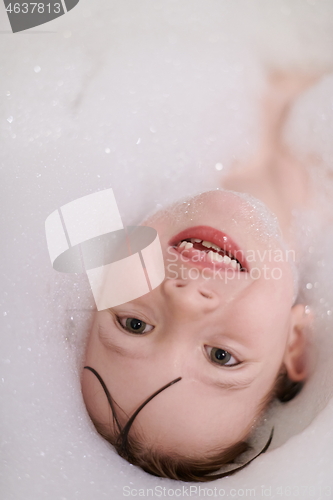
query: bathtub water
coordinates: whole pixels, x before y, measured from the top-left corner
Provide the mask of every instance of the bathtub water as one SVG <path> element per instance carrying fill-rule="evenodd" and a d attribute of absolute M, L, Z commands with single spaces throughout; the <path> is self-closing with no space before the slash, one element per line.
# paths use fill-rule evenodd
<path fill-rule="evenodd" d="M 212 495 L 208 490 L 217 487 L 218 496 L 264 498 L 333 498 L 331 472 L 333 455 L 332 351 L 333 335 L 332 264 L 330 256 L 333 239 L 332 231 L 322 230 L 315 214 L 307 213 L 297 219 L 303 235 L 305 252 L 301 290 L 305 301 L 316 309 L 316 364 L 314 374 L 299 398 L 267 417 L 267 427 L 273 420 L 276 429 L 271 451 L 236 475 L 189 491 L 187 485 L 150 476 L 120 459 L 95 431 L 87 415 L 80 393 L 79 378 L 83 349 L 94 306 L 86 277 L 55 273 L 50 264 L 44 234 L 44 221 L 53 210 L 83 195 L 113 187 L 124 224 L 135 224 L 148 212 L 191 193 L 218 186 L 220 175 L 255 150 L 258 139 L 258 107 L 255 103 L 263 87 L 265 67 L 331 69 L 333 61 L 333 4 L 329 1 L 234 2 L 207 0 L 119 2 L 81 0 L 77 7 L 59 19 L 26 33 L 11 34 L 4 9 L 0 8 L 1 80 L 1 164 L 4 207 L 1 215 L 3 259 L 1 313 L 1 414 L 2 436 L 1 498 L 8 500 L 83 500 L 116 499 L 140 494 L 153 497 L 191 494 L 192 498 Z M 330 203 L 332 188 L 321 173 L 332 168 L 333 78 L 328 74 L 298 100 L 286 130 L 291 144 L 304 159 L 312 153 L 313 175 Z"/>

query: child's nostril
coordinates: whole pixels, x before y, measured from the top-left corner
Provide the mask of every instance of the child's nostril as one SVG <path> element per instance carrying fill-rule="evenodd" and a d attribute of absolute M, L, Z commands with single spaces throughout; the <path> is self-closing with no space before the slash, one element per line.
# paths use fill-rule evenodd
<path fill-rule="evenodd" d="M 186 281 L 185 281 L 181 279 L 176 279 L 175 281 L 174 279 L 173 285 L 177 288 L 181 288 L 186 286 L 187 285 Z"/>

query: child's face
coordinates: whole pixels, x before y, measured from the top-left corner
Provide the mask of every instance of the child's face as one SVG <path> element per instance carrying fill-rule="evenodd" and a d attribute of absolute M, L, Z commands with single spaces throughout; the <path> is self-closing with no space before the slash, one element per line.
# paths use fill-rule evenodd
<path fill-rule="evenodd" d="M 87 347 L 85 364 L 95 369 L 103 379 L 113 399 L 123 411 L 118 410 L 118 417 L 123 425 L 142 402 L 157 390 L 178 377 L 182 379 L 161 393 L 146 405 L 136 418 L 131 432 L 137 432 L 144 436 L 144 442 L 151 447 L 193 456 L 229 447 L 246 436 L 254 423 L 272 387 L 282 364 L 286 366 L 291 380 L 301 380 L 304 376 L 302 337 L 300 333 L 303 320 L 303 306 L 293 306 L 294 282 L 291 266 L 276 236 L 272 234 L 270 222 L 262 219 L 259 212 L 234 193 L 217 191 L 203 194 L 170 210 L 161 212 L 145 223 L 158 231 L 165 259 L 166 278 L 160 286 L 148 294 L 128 303 L 97 313 Z M 191 250 L 175 248 L 181 239 L 215 240 L 223 238 L 222 232 L 235 242 L 245 257 L 239 258 L 246 271 L 235 270 L 230 264 L 215 264 L 215 272 L 208 256 L 198 263 L 199 248 L 210 250 L 199 242 Z M 82 383 L 84 397 L 89 413 L 112 433 L 111 410 L 99 381 L 89 370 L 83 370 Z M 189 228 L 194 228 L 188 234 L 176 236 Z M 231 244 L 225 248 L 230 252 L 236 247 Z"/>

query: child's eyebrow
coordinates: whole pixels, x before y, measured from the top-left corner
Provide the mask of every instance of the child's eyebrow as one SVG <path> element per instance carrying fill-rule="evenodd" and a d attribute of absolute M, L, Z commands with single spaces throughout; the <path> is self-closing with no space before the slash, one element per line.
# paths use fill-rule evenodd
<path fill-rule="evenodd" d="M 219 388 L 230 390 L 234 390 L 243 389 L 249 387 L 254 379 L 255 378 L 251 378 L 251 380 L 237 380 L 237 379 L 229 381 L 215 381 L 210 385 L 213 385 Z"/>
<path fill-rule="evenodd" d="M 99 325 L 98 330 L 99 337 L 105 341 L 107 348 L 123 357 L 139 359 L 137 358 L 144 358 L 145 354 L 140 355 L 140 353 L 138 350 L 128 349 L 122 345 L 113 336 L 109 335 L 109 330 L 106 326 Z"/>
<path fill-rule="evenodd" d="M 258 374 L 252 372 L 244 378 L 244 375 L 239 375 L 235 377 L 231 378 L 229 373 L 226 381 L 223 378 L 223 374 L 218 374 L 220 375 L 218 378 L 216 377 L 207 376 L 206 374 L 198 373 L 198 379 L 206 385 L 214 386 L 220 389 L 235 390 L 243 389 L 249 387 L 253 382 Z"/>
<path fill-rule="evenodd" d="M 123 346 L 119 345 L 118 344 L 114 342 L 110 342 L 109 345 L 111 350 L 123 357 L 137 359 L 141 358 L 145 358 L 147 356 L 144 354 L 140 355 L 140 352 L 137 350 L 133 351 L 132 349 L 128 349 Z"/>

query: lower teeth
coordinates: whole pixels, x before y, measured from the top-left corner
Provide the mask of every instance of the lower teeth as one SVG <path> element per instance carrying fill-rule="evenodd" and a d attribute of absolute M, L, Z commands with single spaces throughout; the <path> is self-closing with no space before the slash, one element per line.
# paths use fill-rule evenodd
<path fill-rule="evenodd" d="M 207 251 L 203 250 L 198 250 L 202 255 L 201 261 L 206 256 L 204 255 L 208 255 L 212 263 L 222 263 L 229 264 L 233 269 L 237 269 L 241 270 L 241 266 L 236 260 L 231 258 L 227 255 L 222 255 L 212 250 Z M 178 246 L 178 248 L 182 248 L 186 250 L 194 247 L 193 243 L 186 240 L 183 240 Z M 200 241 L 202 240 L 197 240 Z"/>

